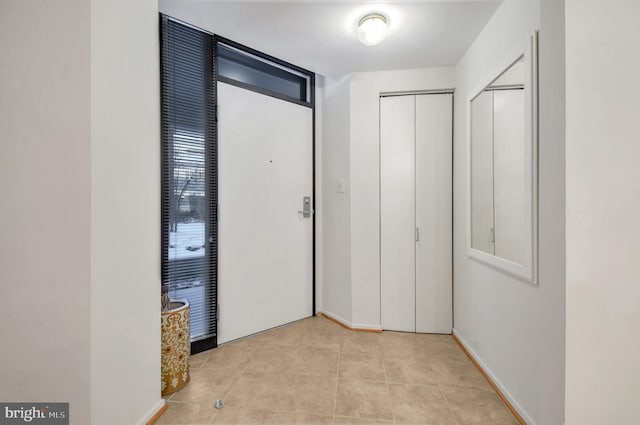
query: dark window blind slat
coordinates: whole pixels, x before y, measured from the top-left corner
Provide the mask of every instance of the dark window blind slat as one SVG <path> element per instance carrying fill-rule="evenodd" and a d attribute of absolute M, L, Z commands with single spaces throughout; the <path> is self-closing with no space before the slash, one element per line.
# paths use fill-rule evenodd
<path fill-rule="evenodd" d="M 196 341 L 216 336 L 217 233 L 216 214 L 217 195 L 216 182 L 215 103 L 215 68 L 213 36 L 161 16 L 162 176 L 162 284 L 168 284 L 171 299 L 187 299 L 190 304 L 191 341 Z"/>

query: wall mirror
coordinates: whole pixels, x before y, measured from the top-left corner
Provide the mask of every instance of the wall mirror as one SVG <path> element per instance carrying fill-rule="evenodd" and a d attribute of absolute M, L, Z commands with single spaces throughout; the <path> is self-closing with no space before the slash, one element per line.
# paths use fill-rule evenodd
<path fill-rule="evenodd" d="M 468 199 L 469 213 L 468 251 L 471 257 L 533 283 L 537 281 L 537 37 L 534 33 L 522 48 L 509 57 L 480 87 L 468 101 L 469 130 L 469 195 Z"/>

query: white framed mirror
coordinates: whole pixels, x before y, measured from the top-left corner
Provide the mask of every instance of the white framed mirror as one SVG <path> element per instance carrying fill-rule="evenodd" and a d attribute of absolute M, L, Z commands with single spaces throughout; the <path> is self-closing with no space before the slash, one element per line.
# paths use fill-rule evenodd
<path fill-rule="evenodd" d="M 537 172 L 538 168 L 537 153 L 538 128 L 537 105 L 537 33 L 533 33 L 524 45 L 503 61 L 498 68 L 479 85 L 467 102 L 468 126 L 468 221 L 467 244 L 470 257 L 532 283 L 537 283 Z"/>

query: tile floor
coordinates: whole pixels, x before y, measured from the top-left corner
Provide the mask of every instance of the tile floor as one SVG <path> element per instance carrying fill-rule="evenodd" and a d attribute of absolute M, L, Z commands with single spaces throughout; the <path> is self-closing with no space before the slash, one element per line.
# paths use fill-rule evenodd
<path fill-rule="evenodd" d="M 275 330 L 225 345 L 191 357 L 191 382 L 182 390 L 167 398 L 169 408 L 155 424 L 250 424 L 265 423 L 288 424 L 355 424 L 514 425 L 518 423 L 487 382 L 450 336 L 392 332 L 370 333 L 349 331 L 322 317 L 312 317 Z M 224 400 L 224 407 L 218 410 L 213 407 L 216 399 Z"/>

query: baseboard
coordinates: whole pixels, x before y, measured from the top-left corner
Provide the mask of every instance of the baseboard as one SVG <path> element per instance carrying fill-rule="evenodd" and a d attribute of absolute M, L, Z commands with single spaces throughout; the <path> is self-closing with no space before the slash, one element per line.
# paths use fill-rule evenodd
<path fill-rule="evenodd" d="M 520 404 L 517 402 L 491 370 L 482 362 L 474 351 L 466 342 L 462 336 L 454 329 L 453 330 L 452 336 L 457 343 L 486 379 L 506 406 L 512 413 L 517 421 L 522 425 L 537 425 L 526 413 Z"/>
<path fill-rule="evenodd" d="M 168 406 L 166 404 L 164 399 L 160 399 L 143 417 L 143 418 L 139 420 L 137 425 L 153 425 L 166 410 L 167 410 Z"/>
<path fill-rule="evenodd" d="M 382 328 L 378 325 L 371 325 L 353 324 L 339 316 L 324 310 L 318 313 L 318 315 L 323 317 L 334 322 L 343 327 L 352 331 L 365 332 L 382 333 Z"/>
<path fill-rule="evenodd" d="M 382 327 L 378 325 L 353 324 L 352 323 L 351 330 L 365 332 L 381 333 L 382 331 Z"/>
<path fill-rule="evenodd" d="M 339 316 L 329 312 L 323 310 L 323 311 L 318 312 L 317 315 L 325 318 L 347 329 L 351 330 L 351 323 L 348 321 Z"/>

